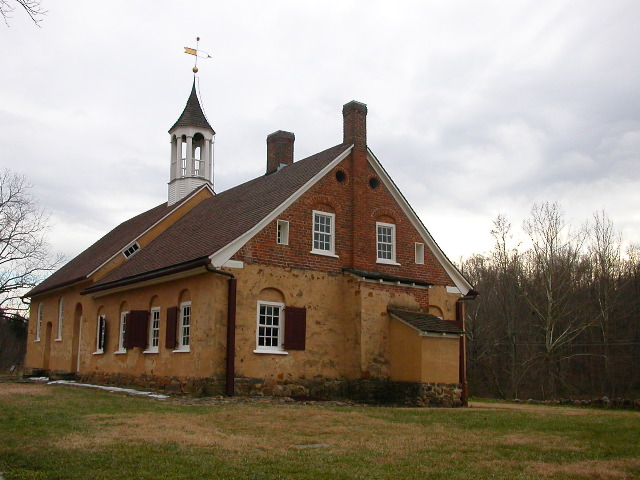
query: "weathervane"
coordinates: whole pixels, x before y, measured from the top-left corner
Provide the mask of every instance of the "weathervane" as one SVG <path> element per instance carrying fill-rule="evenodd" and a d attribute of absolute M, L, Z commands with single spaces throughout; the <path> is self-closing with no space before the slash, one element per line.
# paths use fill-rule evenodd
<path fill-rule="evenodd" d="M 185 53 L 189 54 L 194 55 L 195 59 L 195 63 L 193 69 L 194 74 L 198 72 L 197 62 L 198 58 L 213 58 L 208 53 L 198 49 L 200 37 L 196 37 L 196 48 L 185 47 Z"/>

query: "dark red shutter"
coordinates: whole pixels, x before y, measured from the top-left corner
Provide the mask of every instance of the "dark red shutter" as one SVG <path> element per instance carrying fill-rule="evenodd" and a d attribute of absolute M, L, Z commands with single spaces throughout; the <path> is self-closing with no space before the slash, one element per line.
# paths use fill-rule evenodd
<path fill-rule="evenodd" d="M 177 332 L 178 307 L 171 307 L 167 309 L 166 341 L 164 346 L 169 349 L 175 349 L 177 344 L 176 340 Z"/>
<path fill-rule="evenodd" d="M 145 349 L 147 340 L 147 330 L 148 326 L 149 312 L 145 310 L 133 310 L 126 315 L 126 323 L 124 343 L 124 347 L 128 349 L 138 347 Z"/>
<path fill-rule="evenodd" d="M 285 350 L 305 350 L 306 334 L 306 308 L 285 306 L 285 323 L 284 327 L 285 331 L 285 335 L 284 346 Z"/>

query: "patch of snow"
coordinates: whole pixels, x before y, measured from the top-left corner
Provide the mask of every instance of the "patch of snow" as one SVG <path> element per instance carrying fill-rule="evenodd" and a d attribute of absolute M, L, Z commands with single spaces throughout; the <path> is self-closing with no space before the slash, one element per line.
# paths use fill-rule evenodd
<path fill-rule="evenodd" d="M 156 394 L 155 393 L 117 387 L 78 383 L 74 381 L 61 380 L 47 382 L 50 384 L 60 384 L 83 387 L 90 388 L 94 388 L 112 392 L 125 393 L 129 394 L 134 395 L 146 396 L 159 399 L 165 399 L 169 397 L 168 395 Z"/>
<path fill-rule="evenodd" d="M 47 382 L 49 381 L 49 377 L 29 377 L 28 376 L 29 380 L 36 381 Z"/>

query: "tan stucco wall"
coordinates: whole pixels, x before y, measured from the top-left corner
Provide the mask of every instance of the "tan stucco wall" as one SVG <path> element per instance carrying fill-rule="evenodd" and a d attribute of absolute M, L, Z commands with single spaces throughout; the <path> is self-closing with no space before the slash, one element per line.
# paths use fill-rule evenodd
<path fill-rule="evenodd" d="M 327 379 L 388 378 L 395 380 L 434 382 L 458 382 L 458 355 L 457 340 L 421 337 L 407 326 L 389 318 L 388 307 L 417 309 L 435 291 L 368 282 L 348 275 L 296 269 L 267 267 L 257 264 L 245 264 L 243 268 L 227 270 L 237 277 L 235 376 L 282 380 L 323 378 Z M 73 312 L 77 303 L 83 305 L 80 348 L 80 373 L 100 372 L 173 377 L 221 377 L 225 374 L 228 277 L 212 273 L 201 273 L 189 277 L 96 297 L 78 294 L 88 283 L 35 298 L 32 306 L 27 359 L 27 367 L 42 368 L 46 322 L 52 321 L 52 341 L 57 331 L 57 306 L 60 295 L 65 297 L 65 320 L 62 342 L 51 342 L 49 369 L 75 371 L 71 361 L 73 344 Z M 302 351 L 291 350 L 285 355 L 256 353 L 256 304 L 261 300 L 283 300 L 286 306 L 306 307 L 307 315 L 306 349 Z M 116 354 L 121 306 L 125 301 L 127 310 L 148 310 L 155 305 L 161 307 L 160 344 L 158 353 L 143 353 L 140 348 L 130 349 L 126 354 Z M 167 308 L 178 306 L 182 290 L 188 290 L 192 304 L 191 349 L 190 353 L 178 353 L 165 348 Z M 109 330 L 107 346 L 103 354 L 95 354 L 98 313 L 106 315 Z M 37 307 L 40 302 L 45 306 L 41 342 L 34 342 Z M 445 310 L 450 311 L 449 293 L 439 296 Z"/>
<path fill-rule="evenodd" d="M 403 381 L 418 382 L 422 381 L 422 344 L 423 340 L 416 329 L 411 327 L 396 319 L 391 319 L 390 326 L 390 379 L 394 381 Z"/>
<path fill-rule="evenodd" d="M 342 275 L 295 269 L 271 268 L 253 264 L 234 271 L 238 279 L 236 346 L 236 376 L 262 378 L 285 379 L 322 377 L 327 378 L 357 378 L 359 374 L 356 359 L 356 336 L 353 326 L 356 321 L 355 310 L 344 304 L 346 299 L 354 297 L 355 281 Z M 285 355 L 262 353 L 254 353 L 256 342 L 257 300 L 275 300 L 272 289 L 279 290 L 286 306 L 305 307 L 307 312 L 306 349 L 302 351 L 291 350 Z M 259 294 L 265 289 L 270 289 L 264 295 Z"/>
<path fill-rule="evenodd" d="M 429 313 L 433 314 L 439 317 L 441 316 L 444 320 L 455 320 L 455 305 L 460 296 L 459 294 L 448 293 L 445 286 L 435 286 L 430 288 L 429 292 L 430 306 L 436 307 L 433 310 L 431 307 Z M 438 312 L 442 312 L 442 315 Z"/>
<path fill-rule="evenodd" d="M 442 337 L 434 337 L 424 336 L 422 339 L 422 382 L 449 383 L 459 383 L 459 337 L 450 338 Z"/>
<path fill-rule="evenodd" d="M 57 318 L 58 298 L 64 295 L 65 307 L 62 342 L 52 341 L 49 365 L 50 370 L 75 371 L 75 366 L 71 365 L 71 354 L 73 346 L 73 311 L 78 302 L 82 303 L 83 315 L 80 339 L 80 372 L 100 372 L 156 375 L 161 376 L 200 376 L 223 375 L 226 342 L 227 277 L 208 273 L 203 273 L 195 276 L 174 281 L 126 291 L 93 299 L 86 295 L 79 295 L 80 286 L 36 298 L 31 306 L 26 366 L 30 368 L 42 368 L 45 347 L 44 334 L 46 322 L 53 321 L 53 338 L 57 332 Z M 124 354 L 114 354 L 118 347 L 118 335 L 121 306 L 126 301 L 126 310 L 148 310 L 152 307 L 161 307 L 161 316 L 158 353 L 143 353 L 141 348 L 130 349 Z M 166 324 L 166 309 L 180 304 L 180 294 L 188 290 L 192 302 L 191 331 L 191 351 L 187 353 L 173 351 L 165 348 Z M 104 354 L 96 354 L 97 314 L 106 315 L 108 328 L 108 339 Z M 36 326 L 37 310 L 40 301 L 44 306 L 43 332 L 41 342 L 34 342 Z"/>

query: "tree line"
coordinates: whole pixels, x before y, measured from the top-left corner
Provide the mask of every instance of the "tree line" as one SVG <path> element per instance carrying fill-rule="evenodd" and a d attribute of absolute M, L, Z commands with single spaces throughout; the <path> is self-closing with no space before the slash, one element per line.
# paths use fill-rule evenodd
<path fill-rule="evenodd" d="M 462 262 L 461 270 L 481 294 L 474 302 L 468 302 L 466 316 L 468 382 L 473 395 L 509 398 L 626 397 L 635 397 L 640 390 L 640 245 L 632 245 L 624 250 L 621 236 L 604 211 L 597 212 L 588 224 L 577 228 L 566 220 L 565 213 L 557 203 L 534 204 L 529 217 L 522 224 L 522 238 L 517 238 L 508 219 L 501 215 L 494 219 L 492 233 L 494 244 L 490 253 L 474 255 Z"/>

